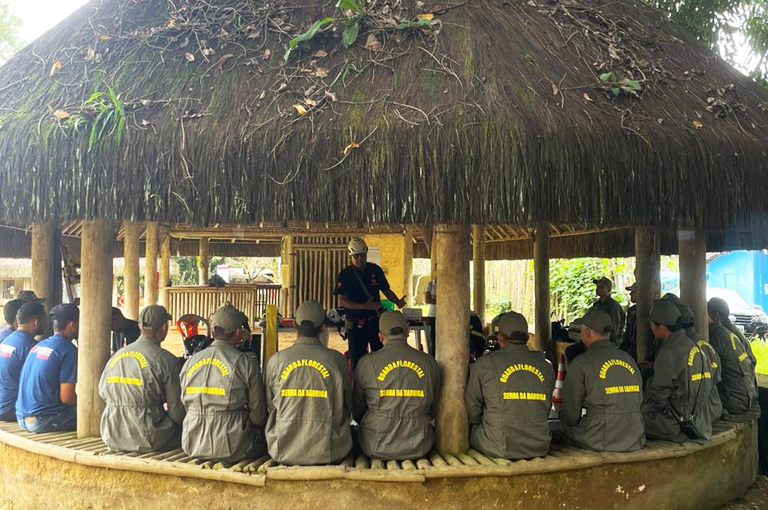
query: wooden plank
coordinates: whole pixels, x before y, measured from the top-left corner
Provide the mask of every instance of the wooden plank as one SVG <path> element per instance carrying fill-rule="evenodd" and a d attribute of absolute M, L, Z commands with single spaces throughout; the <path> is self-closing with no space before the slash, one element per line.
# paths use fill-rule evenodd
<path fill-rule="evenodd" d="M 385 469 L 386 467 L 384 462 L 380 459 L 371 459 L 371 469 Z"/>
<path fill-rule="evenodd" d="M 413 471 L 393 470 L 352 469 L 344 473 L 344 478 L 348 480 L 379 482 L 402 483 L 424 483 L 426 479 L 425 474 Z"/>
<path fill-rule="evenodd" d="M 446 461 L 438 452 L 434 450 L 428 454 L 428 458 L 433 467 L 444 467 L 448 465 Z"/>
<path fill-rule="evenodd" d="M 272 459 L 270 458 L 266 460 L 257 468 L 257 473 L 266 473 L 268 469 L 273 468 L 271 467 L 277 466 L 277 462 L 276 462 Z"/>
<path fill-rule="evenodd" d="M 249 473 L 257 471 L 259 467 L 266 463 L 270 458 L 267 454 L 254 460 L 252 460 L 242 468 L 243 472 Z"/>
<path fill-rule="evenodd" d="M 460 453 L 456 456 L 464 465 L 469 466 L 476 466 L 480 464 L 474 459 L 468 455 L 464 453 Z"/>
<path fill-rule="evenodd" d="M 369 460 L 367 456 L 361 454 L 356 457 L 355 462 L 355 466 L 353 467 L 360 469 L 369 469 L 370 465 Z"/>
<path fill-rule="evenodd" d="M 337 466 L 280 466 L 269 468 L 266 475 L 268 480 L 295 481 L 310 481 L 329 480 L 344 479 L 346 470 L 345 466 Z"/>
<path fill-rule="evenodd" d="M 391 460 L 386 462 L 386 469 L 390 471 L 397 470 L 401 469 L 400 468 L 399 462 L 395 460 Z"/>
<path fill-rule="evenodd" d="M 432 464 L 427 458 L 417 459 L 416 464 L 417 468 L 422 470 L 428 468 L 432 467 Z"/>
<path fill-rule="evenodd" d="M 447 462 L 449 466 L 458 467 L 464 467 L 464 464 L 457 458 L 454 455 L 450 454 L 446 454 L 444 457 L 445 461 Z"/>
<path fill-rule="evenodd" d="M 412 460 L 404 460 L 406 461 L 402 461 L 402 470 L 406 471 L 410 471 L 418 469 L 417 468 L 415 464 Z"/>
<path fill-rule="evenodd" d="M 482 465 L 497 465 L 493 461 L 475 450 L 471 449 L 468 451 L 468 455 L 478 463 Z"/>

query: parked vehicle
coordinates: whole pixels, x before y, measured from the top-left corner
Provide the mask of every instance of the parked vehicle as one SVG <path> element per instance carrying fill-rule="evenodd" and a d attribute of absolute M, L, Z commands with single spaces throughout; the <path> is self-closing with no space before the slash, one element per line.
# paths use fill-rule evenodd
<path fill-rule="evenodd" d="M 757 338 L 764 340 L 768 340 L 768 316 L 760 305 L 752 305 L 737 292 L 735 290 L 713 287 L 707 287 L 707 300 L 716 297 L 721 298 L 728 303 L 730 311 L 730 320 L 737 326 L 743 329 L 746 337 L 751 340 Z"/>

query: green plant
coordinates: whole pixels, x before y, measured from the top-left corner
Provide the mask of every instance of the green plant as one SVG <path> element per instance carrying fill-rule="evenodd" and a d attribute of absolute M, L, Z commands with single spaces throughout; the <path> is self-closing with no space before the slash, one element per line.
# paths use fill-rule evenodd
<path fill-rule="evenodd" d="M 113 135 L 116 144 L 121 144 L 126 118 L 124 104 L 111 86 L 105 84 L 106 90 L 93 93 L 84 103 L 80 113 L 69 115 L 63 125 L 77 135 L 89 129 L 88 151 L 90 152 L 97 143 Z"/>
<path fill-rule="evenodd" d="M 638 96 L 638 93 L 642 91 L 642 85 L 636 80 L 625 78 L 621 80 L 618 80 L 616 74 L 612 71 L 599 76 L 600 83 L 606 87 L 617 97 L 623 92 L 629 95 Z"/>

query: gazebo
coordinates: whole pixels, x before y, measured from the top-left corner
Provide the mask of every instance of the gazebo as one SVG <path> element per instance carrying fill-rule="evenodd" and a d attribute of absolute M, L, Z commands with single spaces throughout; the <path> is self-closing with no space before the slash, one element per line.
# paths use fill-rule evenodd
<path fill-rule="evenodd" d="M 34 263 L 33 288 L 53 299 L 62 226 L 81 238 L 82 286 L 78 384 L 78 437 L 97 437 L 103 404 L 96 387 L 109 353 L 112 255 L 117 245 L 126 257 L 127 315 L 137 316 L 140 224 L 144 223 L 148 286 L 153 288 L 156 261 L 170 258 L 171 237 L 197 241 L 204 256 L 211 238 L 234 239 L 244 230 L 273 239 L 302 235 L 342 236 L 363 230 L 411 236 L 408 246 L 439 259 L 440 300 L 437 307 L 438 360 L 443 370 L 443 395 L 437 423 L 439 453 L 462 455 L 469 447 L 464 403 L 470 245 L 476 259 L 533 257 L 536 265 L 537 341 L 541 350 L 548 349 L 549 311 L 548 267 L 551 248 L 559 254 L 636 254 L 640 332 L 658 288 L 659 253 L 680 253 L 682 298 L 706 326 L 706 249 L 768 247 L 765 172 L 768 167 L 768 94 L 655 10 L 637 1 L 480 0 L 468 2 L 399 1 L 275 2 L 236 0 L 93 0 L 19 53 L 0 71 L 0 218 L 3 249 L 24 252 L 27 242 Z M 17 230 L 32 229 L 31 241 Z"/>

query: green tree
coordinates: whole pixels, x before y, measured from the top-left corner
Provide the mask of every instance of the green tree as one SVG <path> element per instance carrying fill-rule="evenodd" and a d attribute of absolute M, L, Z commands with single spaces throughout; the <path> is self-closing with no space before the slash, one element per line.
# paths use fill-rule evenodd
<path fill-rule="evenodd" d="M 6 4 L 0 2 L 0 65 L 6 61 L 22 47 L 22 42 L 19 31 L 21 27 L 22 23 L 20 19 L 13 15 Z"/>

